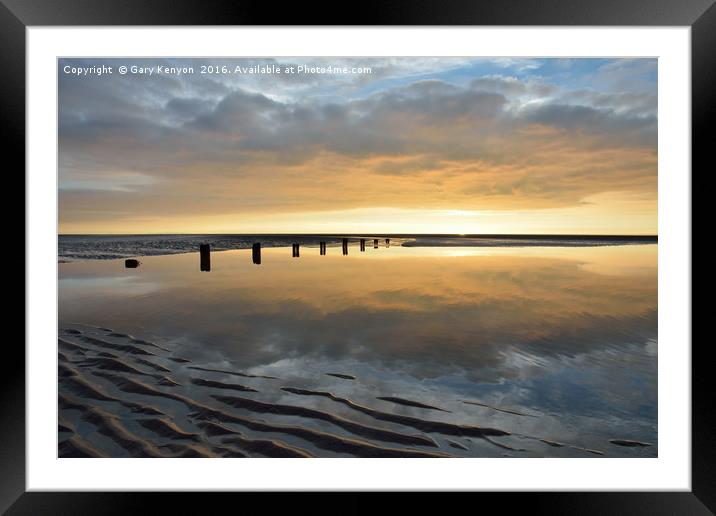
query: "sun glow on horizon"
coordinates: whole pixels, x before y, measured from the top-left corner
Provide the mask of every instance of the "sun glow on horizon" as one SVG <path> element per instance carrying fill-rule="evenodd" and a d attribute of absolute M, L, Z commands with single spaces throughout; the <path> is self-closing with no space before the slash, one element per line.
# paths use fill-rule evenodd
<path fill-rule="evenodd" d="M 314 211 L 286 213 L 245 213 L 199 216 L 188 218 L 124 220 L 112 224 L 102 223 L 93 228 L 85 223 L 80 226 L 62 225 L 60 232 L 65 234 L 102 233 L 132 234 L 141 233 L 223 233 L 230 234 L 273 233 L 277 234 L 324 233 L 449 234 L 453 235 L 484 234 L 606 234 L 656 235 L 658 230 L 650 201 L 637 206 L 631 204 L 627 207 L 621 206 L 618 197 L 595 200 L 576 207 L 535 210 L 426 210 L 384 207 L 329 211 Z"/>

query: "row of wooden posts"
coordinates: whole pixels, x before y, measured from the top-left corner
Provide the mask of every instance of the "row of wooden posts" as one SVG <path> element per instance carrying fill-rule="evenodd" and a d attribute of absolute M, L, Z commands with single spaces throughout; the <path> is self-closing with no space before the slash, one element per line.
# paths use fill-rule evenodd
<path fill-rule="evenodd" d="M 210 258 L 210 244 L 200 244 L 200 271 L 211 271 Z M 252 259 L 254 264 L 261 265 L 261 243 L 257 242 L 252 245 Z M 292 243 L 292 257 L 300 257 L 300 243 Z M 347 256 L 349 239 L 344 237 L 342 240 L 342 254 Z M 326 255 L 326 242 L 319 242 L 319 251 L 320 255 Z M 361 252 L 365 251 L 365 245 L 366 239 L 362 238 L 359 240 Z M 373 248 L 379 248 L 379 239 L 373 239 Z M 385 245 L 390 246 L 390 238 L 385 238 Z"/>

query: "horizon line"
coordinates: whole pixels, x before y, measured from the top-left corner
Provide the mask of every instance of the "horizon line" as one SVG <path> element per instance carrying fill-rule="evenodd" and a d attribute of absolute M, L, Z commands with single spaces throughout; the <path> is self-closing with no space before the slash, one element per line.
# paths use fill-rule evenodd
<path fill-rule="evenodd" d="M 58 236 L 165 236 L 169 235 L 186 236 L 204 236 L 219 235 L 242 236 L 348 236 L 352 235 L 406 237 L 416 236 L 447 237 L 583 237 L 614 237 L 623 238 L 628 237 L 657 238 L 658 234 L 623 234 L 567 233 L 386 233 L 350 232 L 327 232 L 281 233 L 273 232 L 269 233 L 231 232 L 173 233 L 58 233 Z"/>

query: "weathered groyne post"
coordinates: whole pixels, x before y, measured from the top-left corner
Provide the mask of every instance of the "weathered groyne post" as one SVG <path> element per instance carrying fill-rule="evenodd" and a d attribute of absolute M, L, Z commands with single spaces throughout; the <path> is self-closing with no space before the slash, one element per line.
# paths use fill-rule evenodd
<path fill-rule="evenodd" d="M 374 249 L 377 249 L 378 247 L 378 239 L 374 239 Z"/>
<path fill-rule="evenodd" d="M 365 251 L 365 239 L 360 239 L 360 250 L 361 252 Z"/>
<path fill-rule="evenodd" d="M 348 253 L 348 238 L 343 238 L 342 241 L 342 253 L 343 255 L 347 255 Z"/>
<path fill-rule="evenodd" d="M 140 265 L 140 261 L 136 259 L 126 259 L 125 262 L 125 268 L 136 268 Z"/>
<path fill-rule="evenodd" d="M 261 263 L 261 244 L 259 242 L 252 244 L 252 259 L 254 264 L 260 265 Z"/>
<path fill-rule="evenodd" d="M 387 247 L 391 246 L 390 245 L 390 238 L 386 238 L 385 241 L 386 248 Z"/>
<path fill-rule="evenodd" d="M 200 244 L 200 271 L 211 271 L 210 260 L 210 244 Z"/>
<path fill-rule="evenodd" d="M 326 253 L 326 242 L 319 242 L 320 254 L 321 255 L 325 255 Z"/>
<path fill-rule="evenodd" d="M 292 243 L 292 256 L 295 257 L 299 257 L 299 245 L 298 243 L 294 243 L 293 245 Z"/>

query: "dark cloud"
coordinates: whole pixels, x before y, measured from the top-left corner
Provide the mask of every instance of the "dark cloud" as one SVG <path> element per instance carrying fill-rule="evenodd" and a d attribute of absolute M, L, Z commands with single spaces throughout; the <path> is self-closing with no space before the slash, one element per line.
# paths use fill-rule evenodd
<path fill-rule="evenodd" d="M 570 104 L 547 103 L 540 105 L 527 107 L 523 112 L 524 118 L 529 122 L 547 125 L 566 130 L 579 130 L 599 135 L 616 136 L 627 139 L 630 143 L 656 146 L 657 126 L 657 119 L 655 115 L 649 114 L 640 114 L 632 112 L 621 113 L 610 107 L 599 107 Z"/>
<path fill-rule="evenodd" d="M 203 99 L 193 98 L 184 98 L 176 97 L 171 99 L 166 103 L 165 108 L 169 116 L 174 115 L 178 118 L 184 120 L 192 120 L 210 111 L 213 107 L 212 103 Z"/>

